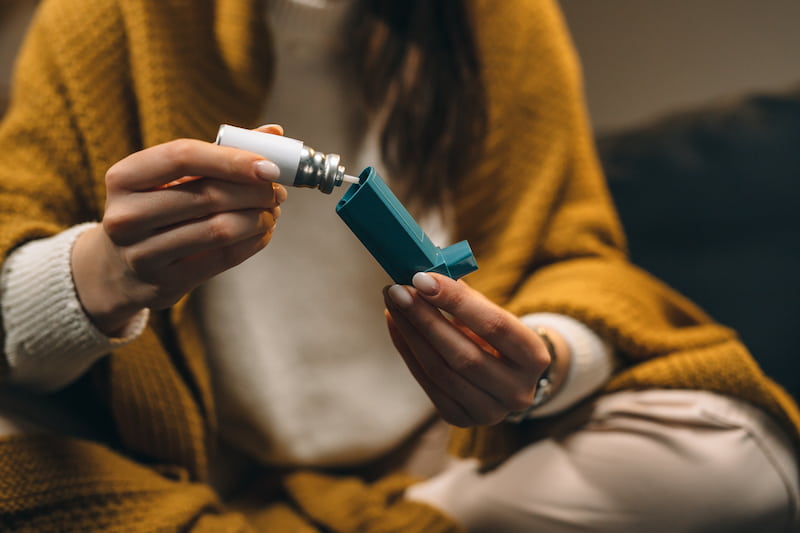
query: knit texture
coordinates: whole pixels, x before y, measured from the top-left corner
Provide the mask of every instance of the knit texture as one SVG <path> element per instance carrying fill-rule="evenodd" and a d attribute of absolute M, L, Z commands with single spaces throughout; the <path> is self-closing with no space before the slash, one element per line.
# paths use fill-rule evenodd
<path fill-rule="evenodd" d="M 119 337 L 110 338 L 98 330 L 86 315 L 75 291 L 70 264 L 72 247 L 78 235 L 96 224 L 86 223 L 71 228 L 50 238 L 37 240 L 17 249 L 3 264 L 0 292 L 2 296 L 2 318 L 6 333 L 4 349 L 10 380 L 31 390 L 50 392 L 60 389 L 80 376 L 98 359 L 113 349 L 123 346 L 138 336 L 145 328 L 149 314 L 149 310 L 142 310 L 126 324 Z"/>
<path fill-rule="evenodd" d="M 716 324 L 695 306 L 626 261 L 623 235 L 597 164 L 583 108 L 578 66 L 554 2 L 543 0 L 473 0 L 472 5 L 490 105 L 486 154 L 480 165 L 461 178 L 453 196 L 457 237 L 469 239 L 482 268 L 468 279 L 472 285 L 514 313 L 551 312 L 569 315 L 588 325 L 618 350 L 626 364 L 605 390 L 660 387 L 705 389 L 742 398 L 768 411 L 797 439 L 800 417 L 793 401 L 762 374 L 733 331 Z M 105 169 L 135 150 L 179 137 L 211 138 L 221 122 L 249 126 L 266 94 L 270 73 L 267 36 L 258 0 L 47 0 L 35 19 L 18 64 L 10 109 L 0 128 L 0 251 L 3 257 L 23 242 L 52 235 L 81 222 L 102 219 Z M 228 512 L 204 483 L 215 452 L 216 422 L 212 389 L 197 332 L 183 301 L 168 314 L 157 313 L 143 336 L 94 365 L 93 378 L 75 384 L 96 397 L 95 410 L 109 413 L 115 424 L 107 446 L 58 436 L 29 436 L 0 440 L 0 523 L 8 531 L 244 531 L 253 526 L 262 531 L 456 531 L 458 526 L 435 510 L 398 498 L 404 482 L 391 478 L 373 483 L 312 473 L 277 476 L 271 498 L 243 514 Z M 525 443 L 525 424 L 456 431 L 453 450 L 497 461 Z"/>

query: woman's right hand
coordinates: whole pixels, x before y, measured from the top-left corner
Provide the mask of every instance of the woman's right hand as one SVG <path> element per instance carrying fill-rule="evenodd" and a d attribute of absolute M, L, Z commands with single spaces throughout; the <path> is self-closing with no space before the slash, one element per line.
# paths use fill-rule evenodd
<path fill-rule="evenodd" d="M 199 140 L 181 139 L 152 147 L 133 154 L 113 165 L 106 174 L 106 210 L 101 224 L 82 233 L 76 242 L 71 257 L 73 276 L 78 296 L 86 312 L 101 331 L 113 336 L 142 308 L 162 309 L 170 306 L 191 290 L 217 274 L 240 263 L 265 247 L 268 243 L 287 192 L 282 186 L 272 183 L 278 176 L 278 167 L 256 154 Z M 282 134 L 280 127 L 265 127 L 261 131 Z"/>

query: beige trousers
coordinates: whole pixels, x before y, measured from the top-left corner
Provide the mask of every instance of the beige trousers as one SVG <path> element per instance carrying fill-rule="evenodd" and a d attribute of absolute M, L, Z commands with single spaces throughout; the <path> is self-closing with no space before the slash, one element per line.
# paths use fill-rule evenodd
<path fill-rule="evenodd" d="M 510 533 L 517 532 L 640 532 L 743 532 L 752 533 L 800 531 L 797 458 L 787 438 L 767 415 L 746 403 L 704 391 L 652 390 L 611 394 L 595 400 L 588 415 L 572 415 L 559 422 L 560 437 L 541 440 L 525 448 L 495 469 L 482 474 L 473 460 L 456 460 L 428 481 L 410 487 L 406 497 L 439 507 L 465 525 L 472 532 Z"/>
<path fill-rule="evenodd" d="M 428 481 L 411 486 L 405 496 L 436 506 L 463 523 L 471 533 L 656 532 L 683 533 L 745 533 L 800 532 L 800 497 L 798 493 L 798 460 L 786 436 L 766 414 L 748 404 L 708 392 L 654 390 L 618 393 L 598 398 L 593 404 L 559 420 L 556 435 L 527 446 L 494 470 L 481 473 L 475 460 L 447 460 L 444 451 L 448 431 L 444 424 L 435 425 L 423 436 L 408 466 L 421 475 L 437 471 Z M 34 412 L 35 397 L 0 394 L 0 412 Z M 36 426 L 19 417 L 0 416 L 0 435 L 38 431 Z M 32 417 L 38 422 L 58 420 L 50 405 L 45 417 Z M 43 424 L 56 431 L 65 428 Z"/>

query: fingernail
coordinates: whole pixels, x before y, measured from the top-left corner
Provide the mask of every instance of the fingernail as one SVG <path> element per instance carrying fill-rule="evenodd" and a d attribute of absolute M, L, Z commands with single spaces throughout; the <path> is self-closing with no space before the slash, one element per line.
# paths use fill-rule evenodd
<path fill-rule="evenodd" d="M 267 160 L 259 160 L 254 163 L 255 173 L 261 179 L 268 181 L 276 181 L 280 174 L 280 168 L 274 163 Z"/>
<path fill-rule="evenodd" d="M 265 124 L 260 126 L 255 130 L 266 132 L 266 130 L 272 130 L 276 134 L 281 135 L 285 134 L 283 128 L 280 124 Z"/>
<path fill-rule="evenodd" d="M 395 284 L 388 289 L 388 293 L 391 299 L 398 307 L 405 308 L 412 306 L 413 302 L 412 296 L 404 286 Z"/>
<path fill-rule="evenodd" d="M 282 186 L 277 184 L 273 184 L 273 188 L 275 199 L 278 204 L 282 204 L 288 197 L 288 193 L 286 189 Z"/>
<path fill-rule="evenodd" d="M 428 295 L 434 295 L 438 293 L 439 287 L 437 280 L 428 274 L 423 272 L 418 272 L 413 276 L 412 281 L 413 286 L 421 292 Z"/>

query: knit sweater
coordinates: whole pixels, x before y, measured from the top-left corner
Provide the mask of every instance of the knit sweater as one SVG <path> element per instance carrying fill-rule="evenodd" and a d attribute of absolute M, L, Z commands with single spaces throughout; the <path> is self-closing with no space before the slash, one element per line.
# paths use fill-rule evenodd
<path fill-rule="evenodd" d="M 220 434 L 227 443 L 266 464 L 334 467 L 368 462 L 399 445 L 432 418 L 433 407 L 386 336 L 380 291 L 390 279 L 331 209 L 340 194 L 327 195 L 311 190 L 297 189 L 281 215 L 281 229 L 266 251 L 207 281 L 192 294 L 212 375 Z M 114 339 L 101 334 L 82 310 L 72 279 L 70 254 L 77 235 L 97 223 L 84 223 L 46 239 L 29 241 L 9 254 L 0 271 L 0 296 L 9 382 L 40 393 L 52 393 L 73 382 L 102 357 L 136 338 L 145 328 L 150 310 L 140 311 Z M 314 146 L 330 148 L 343 156 L 349 168 L 381 167 L 377 122 L 347 136 L 342 126 L 359 122 L 338 44 L 353 0 L 324 0 L 311 6 L 306 0 L 270 0 L 266 9 L 271 31 L 274 76 L 260 123 L 278 122 Z M 607 346 L 590 330 L 573 319 L 550 313 L 534 313 L 520 318 L 530 328 L 546 326 L 561 334 L 570 348 L 569 372 L 554 398 L 528 413 L 531 418 L 559 413 L 602 387 L 613 371 L 613 359 Z M 445 204 L 418 214 L 421 225 L 436 245 L 450 244 Z M 42 421 L 46 427 L 62 420 L 57 416 Z M 297 286 L 313 298 L 297 298 Z M 215 471 L 230 470 L 217 459 Z M 391 181 L 391 174 L 379 169 L 382 179 Z"/>
<path fill-rule="evenodd" d="M 452 190 L 456 238 L 469 240 L 482 268 L 470 277 L 470 284 L 515 314 L 550 312 L 572 316 L 589 326 L 615 347 L 626 362 L 605 391 L 659 387 L 705 389 L 747 400 L 774 416 L 796 440 L 800 429 L 800 414 L 792 399 L 762 374 L 734 332 L 718 324 L 691 303 L 625 260 L 624 238 L 598 167 L 583 107 L 577 62 L 554 4 L 545 0 L 471 1 L 489 104 L 489 124 L 485 158 Z M 20 244 L 102 216 L 105 170 L 113 163 L 135 150 L 179 137 L 210 138 L 220 122 L 251 125 L 269 84 L 268 42 L 257 0 L 50 0 L 37 15 L 20 59 L 10 110 L 0 128 L 0 250 L 3 256 Z M 60 394 L 79 406 L 104 435 L 96 442 L 56 435 L 16 437 L 0 441 L 0 523 L 5 529 L 70 530 L 316 531 L 454 531 L 458 526 L 432 509 L 396 498 L 407 480 L 397 476 L 379 477 L 375 482 L 310 472 L 265 472 L 255 498 L 222 504 L 205 483 L 217 436 L 213 392 L 198 332 L 184 300 L 167 312 L 153 314 L 150 327 L 136 341 L 101 360 L 87 377 Z M 493 427 L 454 431 L 453 450 L 497 461 L 525 443 L 530 426 L 502 424 Z"/>

